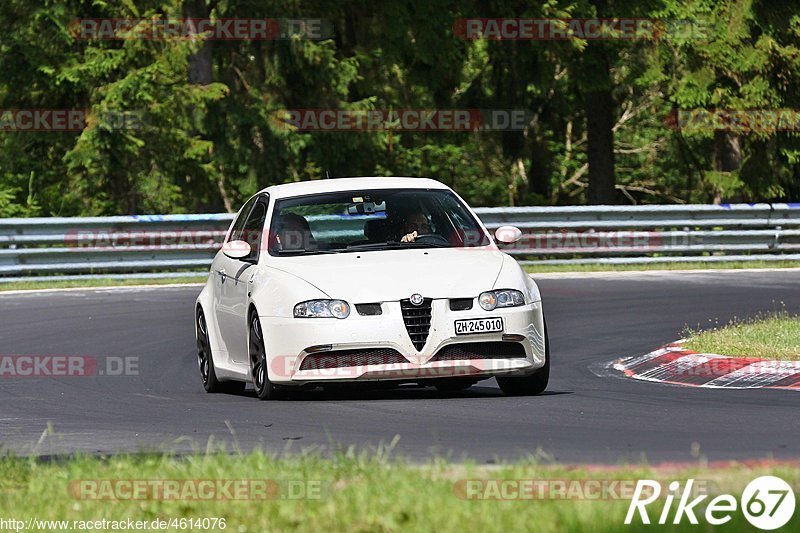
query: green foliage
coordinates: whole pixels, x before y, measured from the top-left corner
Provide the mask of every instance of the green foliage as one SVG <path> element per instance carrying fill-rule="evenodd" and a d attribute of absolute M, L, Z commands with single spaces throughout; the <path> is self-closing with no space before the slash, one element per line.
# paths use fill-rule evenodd
<path fill-rule="evenodd" d="M 607 60 L 615 106 L 615 173 L 621 203 L 787 200 L 800 198 L 800 131 L 749 131 L 738 135 L 742 164 L 734 171 L 721 172 L 714 164 L 714 131 L 677 131 L 664 121 L 676 109 L 800 109 L 800 15 L 790 3 L 755 2 L 751 0 L 622 0 L 598 3 L 585 0 L 553 0 L 521 4 L 515 0 L 414 2 L 403 0 L 333 2 L 329 0 L 153 0 L 114 2 L 87 0 L 7 0 L 0 5 L 0 109 L 86 109 L 86 128 L 76 132 L 0 132 L 0 216 L 88 215 L 232 210 L 251 193 L 271 184 L 320 178 L 327 170 L 333 175 L 426 175 L 453 185 L 472 205 L 583 203 L 588 185 L 585 93 L 610 81 L 597 66 Z M 318 41 L 301 39 L 218 41 L 171 39 L 84 40 L 76 38 L 69 23 L 79 18 L 180 18 L 185 16 L 227 18 L 322 18 L 332 23 L 335 37 Z M 294 132 L 278 119 L 280 109 L 527 109 L 531 118 L 523 132 Z M 454 33 L 454 22 L 461 17 L 552 18 L 610 16 L 663 19 L 672 30 L 656 39 L 589 42 L 584 40 L 524 41 L 463 40 Z M 207 53 L 211 85 L 191 83 L 188 72 Z"/>

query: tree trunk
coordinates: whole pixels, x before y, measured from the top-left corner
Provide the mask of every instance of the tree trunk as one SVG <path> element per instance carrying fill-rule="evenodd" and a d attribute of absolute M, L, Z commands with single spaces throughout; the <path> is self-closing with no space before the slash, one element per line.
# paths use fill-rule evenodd
<path fill-rule="evenodd" d="M 589 167 L 588 174 L 588 204 L 616 204 L 614 161 L 614 103 L 612 93 L 611 77 L 607 57 L 601 48 L 602 44 L 591 42 L 586 52 L 587 71 L 590 70 L 594 73 L 592 86 L 585 93 L 584 105 L 587 123 L 587 158 Z"/>
<path fill-rule="evenodd" d="M 533 138 L 531 144 L 531 160 L 530 169 L 528 173 L 528 191 L 545 200 L 551 196 L 551 187 L 550 182 L 553 175 L 553 157 L 544 140 L 540 139 L 538 135 L 538 131 L 532 131 L 531 134 Z"/>
<path fill-rule="evenodd" d="M 213 70 L 212 41 L 205 40 L 198 52 L 189 57 L 189 66 L 188 79 L 190 83 L 202 85 L 207 85 L 213 82 Z M 184 0 L 183 5 L 183 16 L 187 19 L 205 19 L 209 18 L 211 9 L 204 0 Z"/>
<path fill-rule="evenodd" d="M 734 172 L 740 170 L 742 163 L 742 157 L 740 140 L 739 136 L 727 131 L 716 130 L 714 133 L 713 150 L 713 157 L 712 162 L 714 171 L 719 172 Z M 714 192 L 713 204 L 718 204 L 722 203 L 721 191 L 718 187 Z"/>
<path fill-rule="evenodd" d="M 587 199 L 589 204 L 616 204 L 614 146 L 614 135 L 613 131 L 615 108 L 612 94 L 613 84 L 610 69 L 609 52 L 606 43 L 589 40 L 584 55 L 584 68 L 581 76 L 586 80 L 584 98 L 584 107 L 586 119 L 587 139 L 588 184 Z M 610 9 L 606 0 L 588 0 L 594 6 L 596 17 L 608 16 Z"/>

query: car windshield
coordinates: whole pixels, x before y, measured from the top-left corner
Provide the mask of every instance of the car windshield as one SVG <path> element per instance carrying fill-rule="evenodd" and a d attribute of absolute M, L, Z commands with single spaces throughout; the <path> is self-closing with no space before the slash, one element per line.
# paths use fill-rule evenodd
<path fill-rule="evenodd" d="M 270 225 L 270 254 L 276 256 L 303 255 L 349 252 L 441 247 L 454 248 L 484 246 L 490 244 L 487 236 L 471 213 L 451 191 L 438 189 L 391 189 L 335 192 L 316 194 L 277 200 Z"/>

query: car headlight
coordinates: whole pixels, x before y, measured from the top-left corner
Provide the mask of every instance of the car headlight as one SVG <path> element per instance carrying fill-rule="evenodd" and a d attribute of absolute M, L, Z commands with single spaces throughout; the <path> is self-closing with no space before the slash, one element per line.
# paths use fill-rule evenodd
<path fill-rule="evenodd" d="M 489 291 L 480 294 L 478 300 L 480 305 L 484 310 L 489 311 L 499 307 L 511 307 L 524 305 L 525 301 L 524 297 L 521 291 L 510 289 L 505 289 L 501 290 Z"/>
<path fill-rule="evenodd" d="M 332 317 L 340 319 L 348 318 L 350 311 L 350 307 L 347 302 L 340 300 L 312 300 L 299 303 L 294 307 L 294 317 L 299 318 L 328 318 Z"/>

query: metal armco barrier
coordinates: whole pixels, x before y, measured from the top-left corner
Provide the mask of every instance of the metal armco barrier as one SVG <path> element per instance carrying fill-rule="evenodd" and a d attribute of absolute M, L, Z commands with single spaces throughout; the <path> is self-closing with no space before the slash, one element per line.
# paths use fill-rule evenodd
<path fill-rule="evenodd" d="M 524 232 L 521 240 L 503 249 L 525 263 L 536 264 L 626 263 L 743 260 L 800 260 L 800 204 L 734 204 L 714 205 L 591 206 L 480 208 L 475 211 L 491 231 L 502 225 L 515 225 Z M 150 277 L 162 272 L 205 273 L 221 243 L 234 214 L 195 214 L 73 218 L 0 219 L 0 282 L 32 277 L 53 279 L 114 273 L 114 277 Z"/>
<path fill-rule="evenodd" d="M 582 206 L 497 208 L 475 210 L 490 230 L 508 223 L 524 230 L 522 239 L 505 250 L 528 264 L 635 263 L 658 262 L 776 260 L 797 260 L 800 256 L 800 204 L 733 204 L 717 205 Z"/>

